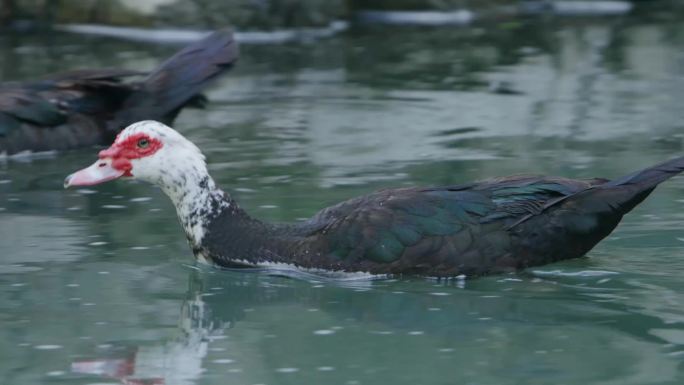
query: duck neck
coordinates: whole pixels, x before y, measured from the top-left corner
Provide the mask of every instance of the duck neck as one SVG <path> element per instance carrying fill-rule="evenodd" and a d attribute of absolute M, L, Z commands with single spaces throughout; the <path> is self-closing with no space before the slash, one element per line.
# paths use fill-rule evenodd
<path fill-rule="evenodd" d="M 163 181 L 160 185 L 165 194 L 170 197 L 175 207 L 180 222 L 185 232 L 187 238 L 194 251 L 201 248 L 202 241 L 211 221 L 226 211 L 235 211 L 237 205 L 228 194 L 219 188 L 204 168 L 192 168 L 189 172 L 183 173 L 181 177 Z"/>
<path fill-rule="evenodd" d="M 225 266 L 234 264 L 245 265 L 253 264 L 253 259 L 260 257 L 266 252 L 263 245 L 274 246 L 273 235 L 279 231 L 273 226 L 250 217 L 227 193 L 220 189 L 209 175 L 203 162 L 190 162 L 174 168 L 174 173 L 162 174 L 156 183 L 170 198 L 176 209 L 178 217 L 194 254 L 200 261 L 212 264 L 217 263 Z"/>

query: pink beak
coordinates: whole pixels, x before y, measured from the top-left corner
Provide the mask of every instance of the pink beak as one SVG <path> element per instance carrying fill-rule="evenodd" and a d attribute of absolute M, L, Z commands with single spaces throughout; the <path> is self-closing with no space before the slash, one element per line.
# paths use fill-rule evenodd
<path fill-rule="evenodd" d="M 73 186 L 88 186 L 103 183 L 120 177 L 125 174 L 125 170 L 117 170 L 112 165 L 112 158 L 104 158 L 97 161 L 90 166 L 67 176 L 64 182 L 64 187 L 67 188 Z"/>

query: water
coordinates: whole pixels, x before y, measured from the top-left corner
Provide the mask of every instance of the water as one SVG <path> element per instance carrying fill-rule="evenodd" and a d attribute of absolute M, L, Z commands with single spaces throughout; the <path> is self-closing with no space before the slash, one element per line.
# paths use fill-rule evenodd
<path fill-rule="evenodd" d="M 194 265 L 169 201 L 155 188 L 145 184 L 121 181 L 87 189 L 63 191 L 63 176 L 92 162 L 97 149 L 85 149 L 53 157 L 0 164 L 0 384 L 346 384 L 682 384 L 684 373 L 684 177 L 665 183 L 586 258 L 554 264 L 518 274 L 444 283 L 423 279 L 344 282 L 276 277 L 259 273 L 220 271 Z M 330 204 L 383 187 L 456 183 L 490 176 L 529 172 L 577 177 L 616 176 L 683 153 L 684 23 L 627 18 L 616 20 L 517 22 L 457 29 L 359 29 L 337 38 L 304 44 L 244 47 L 239 67 L 208 94 L 213 101 L 210 111 L 185 111 L 175 125 L 208 154 L 212 175 L 256 217 L 277 221 L 299 220 Z M 60 68 L 119 66 L 148 69 L 175 48 L 65 35 L 0 37 L 0 74 L 3 79 L 31 78 Z"/>

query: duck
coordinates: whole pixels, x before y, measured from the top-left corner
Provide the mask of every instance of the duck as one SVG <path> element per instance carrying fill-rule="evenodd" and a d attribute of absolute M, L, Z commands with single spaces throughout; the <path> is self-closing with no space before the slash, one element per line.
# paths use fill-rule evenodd
<path fill-rule="evenodd" d="M 0 83 L 0 153 L 8 156 L 28 152 L 62 151 L 88 146 L 109 144 L 122 129 L 135 122 L 145 119 L 152 119 L 171 124 L 184 107 L 203 107 L 208 100 L 200 93 L 219 76 L 232 68 L 239 56 L 239 49 L 230 29 L 222 29 L 214 32 L 202 39 L 183 48 L 148 74 L 136 70 L 116 69 L 82 69 L 51 75 L 36 81 Z"/>
<path fill-rule="evenodd" d="M 445 186 L 384 189 L 324 208 L 308 220 L 286 224 L 273 224 L 252 217 L 225 191 L 219 187 L 208 173 L 205 158 L 197 146 L 170 127 L 155 121 L 140 121 L 124 129 L 109 148 L 100 151 L 96 163 L 66 177 L 64 187 L 90 186 L 120 178 L 132 178 L 156 184 L 171 199 L 191 249 L 198 261 L 223 268 L 293 269 L 324 275 L 359 274 L 366 276 L 416 276 L 454 278 L 467 278 L 510 272 L 583 256 L 616 228 L 623 216 L 645 199 L 660 183 L 684 171 L 684 157 L 675 158 L 616 179 L 597 178 L 582 180 L 548 176 L 522 175 L 490 178 L 479 181 Z"/>

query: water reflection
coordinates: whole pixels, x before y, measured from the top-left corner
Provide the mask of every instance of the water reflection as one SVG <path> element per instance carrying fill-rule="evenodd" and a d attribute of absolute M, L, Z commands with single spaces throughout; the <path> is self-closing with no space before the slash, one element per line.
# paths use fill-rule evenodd
<path fill-rule="evenodd" d="M 188 278 L 189 287 L 181 308 L 177 337 L 159 344 L 132 346 L 126 340 L 112 345 L 121 347 L 116 355 L 76 361 L 70 365 L 73 372 L 121 379 L 124 384 L 193 384 L 201 378 L 203 383 L 221 383 L 219 379 L 248 383 L 278 383 L 286 373 L 298 381 L 327 381 L 348 378 L 372 378 L 380 373 L 387 379 L 397 383 L 409 383 L 416 378 L 415 367 L 400 364 L 417 356 L 433 356 L 434 360 L 422 362 L 420 372 L 429 378 L 469 373 L 475 378 L 475 367 L 487 368 L 487 375 L 477 371 L 477 378 L 486 383 L 515 383 L 515 377 L 531 371 L 545 374 L 545 381 L 595 381 L 604 378 L 647 378 L 671 379 L 679 370 L 676 355 L 684 341 L 672 341 L 680 330 L 672 321 L 649 315 L 629 302 L 633 284 L 619 280 L 609 282 L 615 273 L 579 270 L 570 281 L 509 276 L 470 281 L 462 289 L 455 282 L 405 281 L 383 281 L 352 284 L 327 281 L 306 282 L 251 272 L 219 272 L 193 269 Z M 620 367 L 606 366 L 602 358 L 608 350 L 619 359 Z M 672 360 L 658 360 L 658 372 L 653 372 L 654 356 L 673 353 Z M 497 380 L 504 372 L 512 375 L 511 382 Z M 679 314 L 679 323 L 684 322 L 684 314 Z"/>

